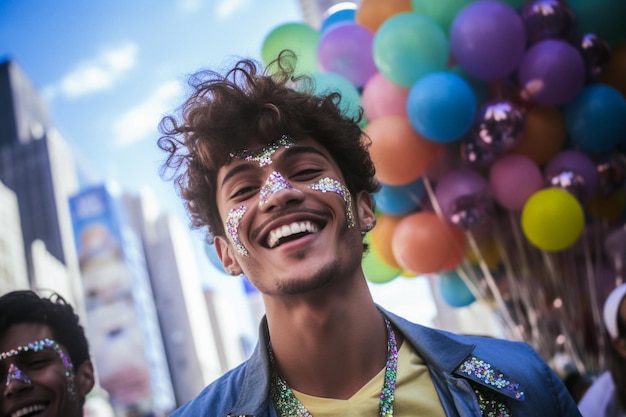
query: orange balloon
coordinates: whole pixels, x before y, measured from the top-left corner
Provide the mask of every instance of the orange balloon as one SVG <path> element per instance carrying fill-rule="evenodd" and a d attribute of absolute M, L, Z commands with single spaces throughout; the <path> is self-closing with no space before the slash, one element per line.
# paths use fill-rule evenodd
<path fill-rule="evenodd" d="M 396 269 L 402 269 L 393 254 L 391 247 L 392 238 L 396 228 L 402 219 L 402 216 L 394 216 L 383 214 L 379 214 L 376 219 L 376 225 L 370 233 L 370 243 L 371 249 L 378 258 L 385 264 Z"/>
<path fill-rule="evenodd" d="M 376 169 L 376 176 L 381 182 L 391 185 L 404 185 L 416 180 L 420 177 L 433 162 L 439 153 L 441 146 L 424 138 L 413 129 L 407 117 L 395 115 L 387 115 L 373 120 L 365 127 L 364 131 L 370 138 L 372 142 L 370 149 L 370 153 Z"/>
<path fill-rule="evenodd" d="M 432 212 L 424 211 L 406 215 L 397 226 L 392 238 L 392 252 L 400 266 L 405 269 L 421 274 L 438 272 L 450 267 L 456 260 L 462 259 L 465 249 L 462 231 L 454 229 Z"/>
<path fill-rule="evenodd" d="M 608 66 L 598 79 L 599 82 L 608 84 L 612 86 L 622 93 L 622 95 L 626 96 L 626 41 L 611 50 L 611 57 Z"/>
<path fill-rule="evenodd" d="M 514 147 L 513 152 L 527 156 L 539 165 L 544 165 L 549 161 L 562 149 L 566 136 L 565 126 L 563 117 L 559 109 L 551 107 L 535 106 L 529 109 L 526 114 L 524 133 L 518 144 Z"/>
<path fill-rule="evenodd" d="M 357 10 L 355 17 L 355 21 L 371 30 L 372 32 L 376 32 L 383 22 L 395 14 L 412 11 L 412 7 L 411 0 L 363 0 Z"/>
<path fill-rule="evenodd" d="M 465 256 L 466 248 L 466 243 L 464 234 L 463 230 L 458 227 L 453 226 L 448 223 L 451 238 L 453 242 L 453 249 L 450 254 L 448 259 L 444 265 L 441 269 L 441 271 L 449 271 L 455 269 L 460 265 L 463 260 Z"/>

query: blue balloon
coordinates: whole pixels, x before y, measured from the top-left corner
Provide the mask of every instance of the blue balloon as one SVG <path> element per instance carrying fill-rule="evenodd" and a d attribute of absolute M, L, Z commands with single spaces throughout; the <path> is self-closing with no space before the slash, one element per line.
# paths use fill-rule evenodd
<path fill-rule="evenodd" d="M 337 24 L 351 23 L 355 21 L 356 12 L 357 6 L 355 3 L 341 3 L 330 7 L 325 14 L 319 32 L 322 34 L 331 27 Z"/>
<path fill-rule="evenodd" d="M 453 270 L 440 274 L 437 280 L 437 286 L 441 297 L 446 303 L 452 307 L 463 307 L 472 304 L 476 299 L 465 283 L 455 270 Z"/>
<path fill-rule="evenodd" d="M 417 180 L 405 185 L 396 186 L 387 184 L 381 184 L 380 190 L 373 195 L 377 209 L 386 214 L 397 216 L 402 216 L 417 210 L 421 206 L 422 200 L 425 194 L 425 188 L 421 178 Z"/>
<path fill-rule="evenodd" d="M 615 88 L 606 84 L 597 83 L 583 87 L 579 94 L 564 106 L 565 127 L 573 145 L 585 153 L 600 153 L 610 151 L 626 139 L 626 98 Z"/>
<path fill-rule="evenodd" d="M 477 101 L 473 90 L 463 78 L 450 72 L 442 72 L 430 73 L 417 81 L 410 90 L 407 100 L 407 116 L 414 129 L 426 139 L 439 143 L 448 143 L 460 139 L 470 128 L 474 119 L 477 108 Z"/>

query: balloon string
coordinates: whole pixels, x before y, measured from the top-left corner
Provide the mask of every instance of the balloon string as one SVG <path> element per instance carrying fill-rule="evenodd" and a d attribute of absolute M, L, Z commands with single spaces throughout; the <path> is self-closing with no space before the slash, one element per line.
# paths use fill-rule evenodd
<path fill-rule="evenodd" d="M 573 344 L 572 336 L 569 329 L 565 325 L 568 321 L 568 320 L 563 307 L 563 300 L 556 292 L 552 292 L 554 298 L 552 303 L 553 309 L 556 314 L 556 321 L 560 332 L 563 337 L 562 343 L 574 364 L 578 372 L 583 373 L 585 372 L 585 367 L 579 354 Z M 554 261 L 549 253 L 541 249 L 541 255 L 543 259 L 547 274 L 546 275 L 547 281 L 554 291 L 556 289 L 554 284 L 555 278 L 560 277 Z"/>
<path fill-rule="evenodd" d="M 585 263 L 587 291 L 589 291 L 590 307 L 592 313 L 593 327 L 596 339 L 597 348 L 599 353 L 598 362 L 596 365 L 597 369 L 606 369 L 605 345 L 604 328 L 602 316 L 601 312 L 600 297 L 597 286 L 598 278 L 595 273 L 593 265 L 593 258 L 588 240 L 583 240 L 583 254 Z M 597 227 L 594 225 L 591 229 L 594 242 L 595 254 L 595 258 L 599 263 L 602 258 L 603 233 L 607 228 L 607 224 L 602 224 Z"/>
<path fill-rule="evenodd" d="M 545 293 L 542 287 L 537 285 L 520 286 L 526 313 L 530 324 L 531 342 L 536 348 L 548 353 L 545 337 L 541 334 L 538 317 L 539 312 L 545 310 Z M 517 213 L 511 211 L 507 211 L 508 223 L 508 230 L 512 231 L 512 236 L 515 244 L 517 259 L 518 281 L 525 281 L 528 283 L 534 275 L 531 273 L 529 257 L 524 242 L 517 217 Z M 506 255 L 506 251 L 502 248 L 502 259 L 508 261 L 509 257 Z M 529 291 L 532 287 L 533 292 L 532 297 Z M 502 235 L 501 231 L 497 229 L 500 236 Z M 506 267 L 513 269 L 512 265 Z M 505 266 L 511 263 L 505 262 Z"/>
<path fill-rule="evenodd" d="M 524 340 L 519 328 L 514 321 L 506 304 L 491 272 L 481 252 L 473 235 L 470 231 L 466 231 L 465 235 L 472 251 L 476 256 L 480 268 L 492 295 L 494 298 L 504 321 L 508 328 L 513 339 Z"/>

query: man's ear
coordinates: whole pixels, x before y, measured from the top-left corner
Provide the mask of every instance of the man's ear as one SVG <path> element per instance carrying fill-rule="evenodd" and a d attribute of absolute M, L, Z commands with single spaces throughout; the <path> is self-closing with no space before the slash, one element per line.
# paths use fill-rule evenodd
<path fill-rule="evenodd" d="M 233 275 L 238 275 L 242 272 L 236 259 L 233 254 L 233 250 L 232 246 L 226 238 L 219 236 L 214 237 L 214 242 L 218 256 L 221 262 L 228 274 Z"/>
<path fill-rule="evenodd" d="M 374 226 L 376 222 L 376 218 L 374 208 L 374 203 L 371 195 L 366 191 L 360 191 L 356 197 L 355 204 L 359 223 L 358 226 L 361 230 L 365 230 L 370 229 Z"/>
<path fill-rule="evenodd" d="M 89 360 L 85 360 L 75 371 L 75 387 L 77 396 L 83 401 L 86 396 L 91 390 L 95 383 L 94 370 L 92 362 Z"/>

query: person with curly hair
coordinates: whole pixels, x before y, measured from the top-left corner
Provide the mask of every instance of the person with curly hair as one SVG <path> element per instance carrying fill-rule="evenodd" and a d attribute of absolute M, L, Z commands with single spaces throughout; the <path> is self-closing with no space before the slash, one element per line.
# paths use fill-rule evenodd
<path fill-rule="evenodd" d="M 376 218 L 372 196 L 379 188 L 369 150 L 369 141 L 359 126 L 360 119 L 343 114 L 339 92 L 314 93 L 315 86 L 309 77 L 294 77 L 295 55 L 287 50 L 265 69 L 250 59 L 241 59 L 223 75 L 215 71 L 200 71 L 190 78 L 192 92 L 179 111 L 162 119 L 159 147 L 167 153 L 163 175 L 169 173 L 186 205 L 194 228 L 204 228 L 223 265 L 231 275 L 243 274 L 262 294 L 266 314 L 260 324 L 259 343 L 249 359 L 206 387 L 195 399 L 180 407 L 172 416 L 373 416 L 496 416 L 579 416 L 576 405 L 556 374 L 527 344 L 489 338 L 457 335 L 413 324 L 374 303 L 361 264 L 366 247 L 363 236 L 375 226 Z"/>
<path fill-rule="evenodd" d="M 0 400 L 0 415 L 10 417 L 34 416 L 81 417 L 86 396 L 94 386 L 94 372 L 89 353 L 89 348 L 85 333 L 73 308 L 59 294 L 53 294 L 49 297 L 42 297 L 29 290 L 20 290 L 5 294 L 0 297 L 0 389 L 2 393 Z"/>

